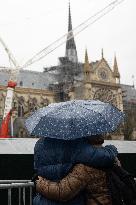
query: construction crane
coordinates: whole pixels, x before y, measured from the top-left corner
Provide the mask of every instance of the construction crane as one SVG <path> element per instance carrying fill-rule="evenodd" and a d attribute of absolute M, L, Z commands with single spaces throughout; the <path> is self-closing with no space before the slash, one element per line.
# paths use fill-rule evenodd
<path fill-rule="evenodd" d="M 20 67 L 18 63 L 9 49 L 1 37 L 0 36 L 0 41 L 3 46 L 5 50 L 8 55 L 10 63 L 14 64 L 13 65 L 13 67 L 9 70 L 11 70 L 11 74 L 9 79 L 7 87 L 7 91 L 5 100 L 5 104 L 3 116 L 3 120 L 1 124 L 0 133 L 0 138 L 5 138 L 10 137 L 9 134 L 8 125 L 11 118 L 12 112 L 11 113 L 12 108 L 12 104 L 14 92 L 15 88 L 17 84 L 17 77 L 19 73 Z M 12 133 L 11 135 L 13 134 L 13 130 Z M 12 125 L 11 128 L 13 127 Z M 14 129 L 10 129 L 12 130 Z"/>
<path fill-rule="evenodd" d="M 13 55 L 1 37 L 0 36 L 0 41 L 3 46 L 5 50 L 8 55 L 9 59 L 13 65 L 13 68 L 11 70 L 10 78 L 8 82 L 7 88 L 7 92 L 5 102 L 5 104 L 3 118 L 4 119 L 10 111 L 12 107 L 13 96 L 14 94 L 14 90 L 17 84 L 17 77 L 19 73 L 20 67 L 18 63 Z"/>
<path fill-rule="evenodd" d="M 19 65 L 12 53 L 7 46 L 1 37 L 0 36 L 0 41 L 3 46 L 5 50 L 8 55 L 10 61 L 13 65 L 11 72 L 10 78 L 8 82 L 7 88 L 7 92 L 5 102 L 4 112 L 3 116 L 3 120 L 7 117 L 10 112 L 12 108 L 12 104 L 14 92 L 15 88 L 17 84 L 17 77 L 19 73 L 21 68 L 25 68 L 31 65 L 40 60 L 53 51 L 59 47 L 63 44 L 68 40 L 72 39 L 73 37 L 73 33 L 74 31 L 74 35 L 78 35 L 80 32 L 84 30 L 88 27 L 93 24 L 98 20 L 104 16 L 112 10 L 118 5 L 124 1 L 125 0 L 114 0 L 114 1 L 107 5 L 107 6 L 100 10 L 92 16 L 90 17 L 82 23 L 75 28 L 64 35 L 39 52 L 26 62 L 23 66 L 19 66 Z M 66 39 L 67 36 L 67 40 Z"/>

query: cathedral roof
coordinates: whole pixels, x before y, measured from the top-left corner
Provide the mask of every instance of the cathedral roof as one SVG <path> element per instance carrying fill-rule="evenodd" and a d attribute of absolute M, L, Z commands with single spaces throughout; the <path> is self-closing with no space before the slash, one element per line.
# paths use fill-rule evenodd
<path fill-rule="evenodd" d="M 133 86 L 129 85 L 121 84 L 121 87 L 123 91 L 124 96 L 124 100 L 128 102 L 133 103 L 133 102 L 136 103 L 136 90 Z"/>
<path fill-rule="evenodd" d="M 25 70 L 20 70 L 20 72 L 17 81 L 17 87 L 29 88 L 40 89 L 46 89 L 48 86 L 50 84 L 54 82 L 55 82 L 55 76 L 52 74 L 45 72 L 40 72 Z M 7 83 L 10 77 L 11 71 L 6 69 L 2 69 L 1 71 L 0 69 L 0 85 L 8 86 L 7 85 Z"/>

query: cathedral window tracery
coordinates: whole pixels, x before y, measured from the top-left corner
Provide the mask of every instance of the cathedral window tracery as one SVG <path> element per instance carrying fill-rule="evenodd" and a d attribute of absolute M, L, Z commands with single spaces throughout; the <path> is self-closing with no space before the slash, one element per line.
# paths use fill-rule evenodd
<path fill-rule="evenodd" d="M 116 106 L 117 102 L 116 101 L 116 97 L 112 90 L 104 88 L 101 88 L 97 90 L 94 94 L 93 99 L 101 100 L 101 101 L 110 103 Z"/>

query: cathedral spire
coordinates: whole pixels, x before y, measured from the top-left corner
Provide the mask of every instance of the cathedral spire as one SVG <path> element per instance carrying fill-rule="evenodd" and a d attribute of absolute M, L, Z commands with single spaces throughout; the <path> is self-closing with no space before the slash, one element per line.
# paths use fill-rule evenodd
<path fill-rule="evenodd" d="M 116 56 L 115 54 L 114 61 L 113 70 L 113 74 L 115 78 L 120 79 L 120 74 L 118 69 L 117 58 L 116 60 Z"/>
<path fill-rule="evenodd" d="M 102 47 L 101 54 L 101 58 L 103 59 L 104 58 L 103 49 Z"/>
<path fill-rule="evenodd" d="M 85 51 L 85 56 L 84 69 L 84 81 L 86 82 L 90 81 L 90 75 L 91 69 L 90 71 L 90 66 L 88 58 L 87 48 Z"/>
<path fill-rule="evenodd" d="M 68 25 L 68 32 L 72 30 L 72 22 L 71 15 L 70 2 L 69 3 L 69 12 Z"/>
<path fill-rule="evenodd" d="M 88 57 L 88 53 L 86 48 L 85 53 L 85 57 L 84 70 L 86 71 L 90 71 L 90 67 Z"/>
<path fill-rule="evenodd" d="M 72 28 L 72 21 L 71 14 L 70 1 L 69 3 L 69 7 L 68 22 L 68 32 L 66 46 L 66 50 L 65 54 L 67 58 L 68 57 L 69 60 L 75 63 L 77 63 L 78 59 L 77 57 L 77 53 L 76 46 L 73 33 Z"/>

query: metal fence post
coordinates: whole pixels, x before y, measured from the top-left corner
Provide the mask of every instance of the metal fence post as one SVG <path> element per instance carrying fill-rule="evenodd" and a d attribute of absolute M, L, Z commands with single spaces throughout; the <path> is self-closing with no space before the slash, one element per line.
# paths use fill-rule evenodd
<path fill-rule="evenodd" d="M 11 205 L 11 189 L 8 189 L 8 205 Z"/>
<path fill-rule="evenodd" d="M 30 187 L 30 205 L 32 205 L 32 187 Z"/>
<path fill-rule="evenodd" d="M 25 205 L 25 187 L 23 187 L 23 205 Z"/>
<path fill-rule="evenodd" d="M 21 188 L 18 188 L 19 194 L 18 201 L 19 199 L 19 205 L 21 205 Z"/>

